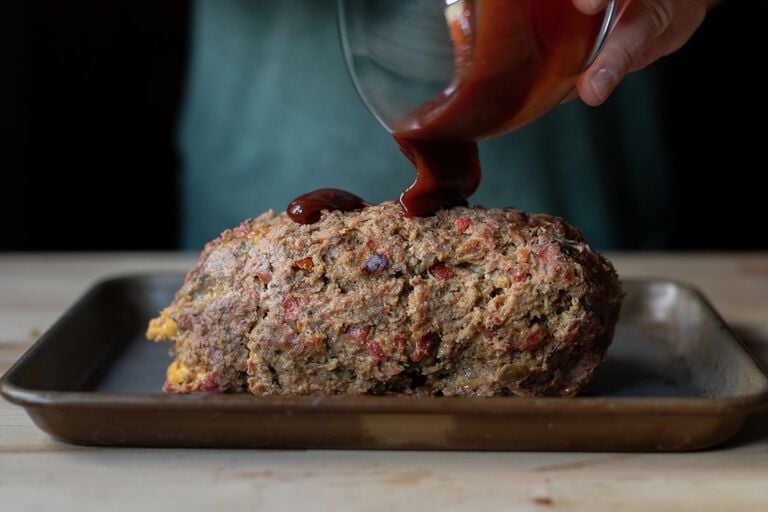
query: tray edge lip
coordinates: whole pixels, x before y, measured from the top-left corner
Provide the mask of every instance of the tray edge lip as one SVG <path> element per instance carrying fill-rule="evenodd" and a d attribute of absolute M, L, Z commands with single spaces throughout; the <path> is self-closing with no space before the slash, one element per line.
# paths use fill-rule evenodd
<path fill-rule="evenodd" d="M 86 285 L 85 289 L 80 291 L 56 319 L 38 338 L 0 377 L 0 395 L 10 402 L 24 407 L 31 406 L 39 401 L 29 399 L 32 394 L 48 394 L 52 396 L 59 394 L 81 394 L 85 392 L 68 392 L 38 390 L 17 385 L 10 381 L 13 376 L 30 359 L 48 343 L 52 332 L 68 321 L 78 307 L 92 296 L 99 294 L 106 288 L 122 281 L 129 281 L 139 279 L 169 278 L 173 277 L 184 278 L 185 272 L 158 271 L 150 272 L 123 273 L 107 274 Z"/>
<path fill-rule="evenodd" d="M 37 410 L 58 409 L 128 410 L 136 408 L 161 408 L 165 410 L 198 412 L 272 412 L 358 414 L 413 414 L 418 415 L 475 414 L 521 416 L 625 415 L 640 416 L 648 414 L 670 416 L 719 416 L 727 414 L 749 415 L 761 409 L 768 397 L 766 393 L 715 398 L 699 397 L 665 397 L 661 398 L 643 397 L 610 398 L 590 397 L 558 398 L 495 397 L 479 399 L 475 397 L 387 397 L 354 395 L 275 397 L 257 397 L 246 393 L 226 395 L 175 395 L 171 394 L 64 391 L 41 391 L 24 388 L 11 383 L 4 377 L 0 382 L 0 392 L 8 401 L 23 407 Z"/>
<path fill-rule="evenodd" d="M 41 409 L 56 408 L 78 408 L 119 409 L 151 405 L 181 410 L 190 408 L 204 410 L 216 409 L 239 411 L 247 409 L 269 411 L 285 411 L 287 406 L 296 412 L 377 413 L 446 414 L 465 412 L 493 414 L 538 414 L 545 415 L 585 414 L 587 408 L 590 414 L 619 413 L 623 414 L 716 415 L 728 412 L 737 412 L 745 416 L 768 407 L 768 375 L 756 358 L 733 331 L 701 290 L 693 284 L 680 280 L 654 276 L 622 278 L 622 283 L 659 284 L 672 284 L 693 294 L 715 318 L 730 339 L 749 359 L 762 379 L 762 389 L 756 393 L 716 397 L 591 397 L 556 398 L 550 397 L 493 397 L 480 400 L 475 397 L 375 397 L 353 395 L 274 397 L 258 397 L 247 394 L 215 395 L 177 395 L 156 393 L 123 393 L 88 391 L 59 391 L 31 389 L 11 382 L 12 376 L 47 343 L 51 332 L 68 319 L 79 305 L 91 296 L 116 283 L 141 279 L 174 278 L 184 279 L 185 273 L 174 271 L 148 271 L 107 275 L 90 284 L 0 378 L 0 395 L 10 402 L 25 408 Z M 456 404 L 464 401 L 472 406 L 437 411 L 431 404 Z M 488 410 L 487 404 L 503 402 L 510 405 L 502 409 Z M 386 405 L 385 401 L 399 401 L 385 409 L 370 407 L 370 404 Z M 360 398 L 368 403 L 362 412 L 359 403 L 343 403 Z M 412 401 L 417 407 L 401 405 Z"/>
<path fill-rule="evenodd" d="M 701 288 L 693 283 L 683 280 L 656 276 L 640 277 L 635 277 L 624 280 L 622 282 L 629 281 L 649 284 L 652 283 L 665 283 L 672 284 L 694 295 L 698 301 L 702 303 L 710 315 L 712 315 L 719 325 L 720 329 L 724 331 L 730 341 L 735 344 L 737 349 L 746 354 L 760 376 L 762 381 L 762 391 L 749 395 L 738 395 L 746 397 L 749 396 L 762 397 L 762 407 L 768 408 L 768 368 L 764 368 L 761 363 L 731 327 Z"/>

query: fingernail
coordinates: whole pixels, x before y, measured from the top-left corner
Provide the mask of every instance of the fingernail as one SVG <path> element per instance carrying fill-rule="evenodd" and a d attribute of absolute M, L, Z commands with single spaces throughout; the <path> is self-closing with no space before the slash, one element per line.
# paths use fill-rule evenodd
<path fill-rule="evenodd" d="M 586 0 L 586 3 L 590 12 L 596 13 L 598 11 L 604 7 L 604 1 L 602 0 Z"/>
<path fill-rule="evenodd" d="M 590 82 L 594 92 L 601 101 L 605 101 L 615 87 L 617 82 L 616 78 L 614 73 L 608 69 L 602 68 L 592 75 Z"/>

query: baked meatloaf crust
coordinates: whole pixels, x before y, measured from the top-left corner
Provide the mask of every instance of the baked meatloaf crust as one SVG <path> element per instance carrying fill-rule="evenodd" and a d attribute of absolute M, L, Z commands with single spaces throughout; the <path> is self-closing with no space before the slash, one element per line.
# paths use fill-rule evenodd
<path fill-rule="evenodd" d="M 516 209 L 453 208 L 425 218 L 405 218 L 397 203 L 386 203 L 353 212 L 324 212 L 320 221 L 307 225 L 295 223 L 284 214 L 269 212 L 227 231 L 207 245 L 170 306 L 149 324 L 149 339 L 174 341 L 175 361 L 169 366 L 164 391 L 176 393 L 246 391 L 259 395 L 366 393 L 377 394 L 571 396 L 582 390 L 604 359 L 620 310 L 622 290 L 613 266 L 586 244 L 580 232 L 556 216 L 530 215 Z"/>

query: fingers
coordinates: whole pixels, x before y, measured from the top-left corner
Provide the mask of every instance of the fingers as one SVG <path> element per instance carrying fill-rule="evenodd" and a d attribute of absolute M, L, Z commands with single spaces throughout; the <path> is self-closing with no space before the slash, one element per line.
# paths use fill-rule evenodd
<path fill-rule="evenodd" d="M 575 7 L 585 14 L 594 14 L 600 11 L 606 7 L 610 0 L 572 0 Z"/>
<path fill-rule="evenodd" d="M 594 63 L 579 78 L 577 85 L 579 94 L 584 102 L 593 106 L 601 105 L 610 95 L 627 73 L 646 66 L 655 60 L 676 50 L 690 38 L 703 19 L 706 8 L 706 0 L 629 0 L 603 50 Z M 591 0 L 577 0 L 584 2 Z"/>
<path fill-rule="evenodd" d="M 683 2 L 675 18 L 669 28 L 652 43 L 644 52 L 643 59 L 634 63 L 631 71 L 635 71 L 643 68 L 661 58 L 677 51 L 687 42 L 701 24 L 706 16 L 707 8 L 703 3 L 694 1 L 695 2 Z"/>
<path fill-rule="evenodd" d="M 597 59 L 579 79 L 577 85 L 580 95 L 585 103 L 594 106 L 602 104 L 613 91 L 620 81 L 632 68 L 635 62 L 641 59 L 643 53 L 653 40 L 669 28 L 675 7 L 674 0 L 634 0 L 629 3 Z"/>

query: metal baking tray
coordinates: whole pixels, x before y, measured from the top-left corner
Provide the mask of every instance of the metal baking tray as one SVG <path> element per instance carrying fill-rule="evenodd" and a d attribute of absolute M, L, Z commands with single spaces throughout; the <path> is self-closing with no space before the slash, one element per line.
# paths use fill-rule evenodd
<path fill-rule="evenodd" d="M 182 280 L 182 275 L 125 276 L 103 281 L 86 293 L 1 379 L 0 390 L 7 399 L 24 407 L 37 425 L 55 438 L 77 444 L 138 446 L 484 450 L 678 451 L 707 448 L 727 440 L 739 430 L 747 416 L 763 406 L 768 398 L 768 378 L 701 294 L 686 285 L 662 280 L 629 280 L 624 283 L 627 295 L 616 335 L 605 363 L 589 390 L 578 398 L 483 398 L 336 396 L 260 397 L 245 395 L 167 395 L 160 392 L 169 358 L 168 345 L 148 342 L 143 334 L 148 320 L 169 302 Z"/>

